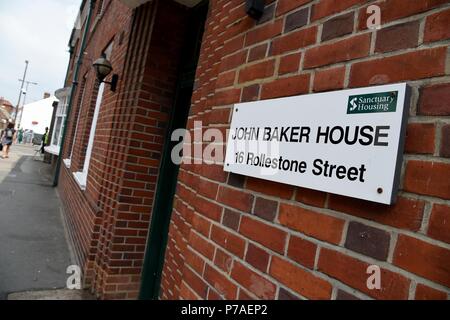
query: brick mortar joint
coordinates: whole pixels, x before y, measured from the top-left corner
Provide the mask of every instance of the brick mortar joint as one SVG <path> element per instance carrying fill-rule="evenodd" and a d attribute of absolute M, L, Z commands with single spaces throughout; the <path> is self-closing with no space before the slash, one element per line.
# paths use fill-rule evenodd
<path fill-rule="evenodd" d="M 412 278 L 409 289 L 409 294 L 408 298 L 409 300 L 413 300 L 414 299 L 417 285 L 417 282 L 413 279 Z"/>
<path fill-rule="evenodd" d="M 422 221 L 422 223 L 419 232 L 426 236 L 427 236 L 427 233 L 433 205 L 426 201 L 425 206 Z M 449 251 L 450 249 L 450 244 L 449 246 Z"/>
<path fill-rule="evenodd" d="M 411 161 L 418 161 L 431 162 L 445 164 L 450 164 L 450 158 L 443 157 L 439 156 L 437 157 L 433 155 L 419 154 L 409 154 L 407 153 L 403 155 L 404 159 L 406 162 Z M 398 191 L 402 191 L 404 190 L 400 190 Z M 418 196 L 420 196 L 419 193 Z M 432 197 L 434 196 L 429 196 Z M 446 199 L 441 199 L 444 200 Z"/>
<path fill-rule="evenodd" d="M 389 232 L 390 236 L 390 241 L 389 246 L 387 259 L 386 261 L 391 264 L 393 264 L 393 260 L 396 247 L 398 238 L 398 233 L 394 231 L 390 231 L 392 232 Z"/>

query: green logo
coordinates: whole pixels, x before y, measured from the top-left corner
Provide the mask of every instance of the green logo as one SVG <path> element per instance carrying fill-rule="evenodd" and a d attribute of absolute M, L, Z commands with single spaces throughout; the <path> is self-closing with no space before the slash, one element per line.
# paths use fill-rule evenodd
<path fill-rule="evenodd" d="M 397 104 L 398 91 L 394 91 L 392 92 L 388 92 L 369 94 L 358 95 L 350 96 L 348 101 L 347 114 L 371 113 L 388 112 L 395 112 Z"/>

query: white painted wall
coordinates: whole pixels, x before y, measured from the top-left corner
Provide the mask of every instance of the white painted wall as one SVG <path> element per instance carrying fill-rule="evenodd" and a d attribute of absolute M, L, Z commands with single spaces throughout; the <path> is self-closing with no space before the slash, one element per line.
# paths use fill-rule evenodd
<path fill-rule="evenodd" d="M 24 129 L 34 130 L 33 131 L 38 134 L 42 134 L 45 132 L 45 128 L 48 127 L 50 128 L 52 118 L 53 110 L 52 103 L 59 100 L 54 96 L 52 96 L 49 98 L 41 100 L 31 103 L 25 105 L 23 111 L 22 119 L 20 125 Z M 33 124 L 33 122 L 37 122 L 37 124 Z"/>

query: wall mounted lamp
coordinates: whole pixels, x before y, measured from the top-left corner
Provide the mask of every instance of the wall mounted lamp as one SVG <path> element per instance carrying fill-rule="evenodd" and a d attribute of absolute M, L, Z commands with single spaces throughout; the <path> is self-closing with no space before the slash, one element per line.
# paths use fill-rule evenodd
<path fill-rule="evenodd" d="M 265 1 L 263 0 L 246 0 L 246 13 L 251 17 L 256 20 L 259 20 L 262 16 L 264 12 L 265 6 Z"/>
<path fill-rule="evenodd" d="M 116 73 L 112 77 L 111 82 L 107 82 L 103 80 L 112 72 L 113 68 L 109 60 L 107 60 L 106 56 L 103 54 L 101 58 L 97 59 L 93 64 L 93 66 L 95 70 L 97 79 L 101 83 L 109 84 L 111 87 L 111 91 L 114 92 L 116 91 L 118 81 L 119 77 Z"/>

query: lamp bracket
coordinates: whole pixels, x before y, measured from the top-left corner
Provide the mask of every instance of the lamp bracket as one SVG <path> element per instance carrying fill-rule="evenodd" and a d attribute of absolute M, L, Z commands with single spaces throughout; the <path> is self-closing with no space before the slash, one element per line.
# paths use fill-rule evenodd
<path fill-rule="evenodd" d="M 256 20 L 260 19 L 264 13 L 265 7 L 265 1 L 263 0 L 246 0 L 246 13 L 251 17 Z"/>
<path fill-rule="evenodd" d="M 112 87 L 110 88 L 112 92 L 115 92 L 117 88 L 117 84 L 119 79 L 119 75 L 118 74 L 114 74 L 112 77 L 110 82 L 104 81 L 102 81 L 103 83 L 108 84 Z"/>

